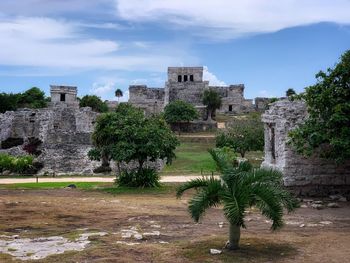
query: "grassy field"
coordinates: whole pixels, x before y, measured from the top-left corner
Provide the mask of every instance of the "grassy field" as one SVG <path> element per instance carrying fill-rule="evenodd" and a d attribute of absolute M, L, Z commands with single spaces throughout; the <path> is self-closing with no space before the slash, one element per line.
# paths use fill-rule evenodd
<path fill-rule="evenodd" d="M 71 184 L 75 184 L 77 188 L 82 189 L 92 189 L 106 186 L 110 186 L 111 184 L 106 183 L 102 182 L 45 182 L 39 183 L 41 182 L 37 183 L 25 183 L 5 184 L 0 184 L 0 188 L 4 189 L 57 189 L 66 187 Z"/>
<path fill-rule="evenodd" d="M 206 175 L 216 172 L 216 166 L 209 153 L 208 150 L 216 146 L 214 142 L 200 141 L 198 142 L 182 142 L 176 150 L 176 158 L 171 165 L 166 166 L 163 170 L 161 174 L 163 175 L 174 174 L 184 175 L 189 174 L 200 174 L 201 172 Z M 262 163 L 263 152 L 248 152 L 246 156 L 249 160 L 254 166 L 258 166 Z"/>

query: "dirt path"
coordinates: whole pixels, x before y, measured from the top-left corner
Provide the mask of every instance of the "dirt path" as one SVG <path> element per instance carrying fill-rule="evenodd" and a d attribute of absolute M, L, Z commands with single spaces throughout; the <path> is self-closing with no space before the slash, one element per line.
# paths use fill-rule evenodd
<path fill-rule="evenodd" d="M 54 178 L 50 177 L 39 177 L 37 182 L 113 182 L 115 178 L 116 177 L 58 177 Z M 178 182 L 184 182 L 200 177 L 199 175 L 189 175 L 187 176 L 162 176 L 161 178 L 161 182 L 165 183 Z M 0 179 L 0 184 L 4 184 L 27 183 L 35 183 L 37 179 L 35 177 L 31 178 L 8 178 Z"/>

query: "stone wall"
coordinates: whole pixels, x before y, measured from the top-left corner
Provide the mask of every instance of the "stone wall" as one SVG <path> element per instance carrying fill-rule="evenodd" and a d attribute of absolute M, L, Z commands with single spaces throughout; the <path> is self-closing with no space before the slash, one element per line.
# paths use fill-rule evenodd
<path fill-rule="evenodd" d="M 263 99 L 265 98 L 258 98 L 256 106 L 253 104 L 253 100 L 247 99 L 244 98 L 244 85 L 242 84 L 226 86 L 209 86 L 209 81 L 203 81 L 203 67 L 168 67 L 168 78 L 164 88 L 149 88 L 144 85 L 131 85 L 129 88 L 130 97 L 129 102 L 135 106 L 143 109 L 147 113 L 156 113 L 161 112 L 166 105 L 171 102 L 177 100 L 181 100 L 189 103 L 197 107 L 203 106 L 202 97 L 205 90 L 212 89 L 219 93 L 222 99 L 222 106 L 217 112 L 237 114 L 246 113 L 257 111 L 261 111 L 265 106 Z"/>
<path fill-rule="evenodd" d="M 130 86 L 129 87 L 129 103 L 143 110 L 146 114 L 150 114 L 159 113 L 163 110 L 164 106 L 164 89 L 162 88 L 150 88 L 145 85 L 132 85 Z"/>
<path fill-rule="evenodd" d="M 332 161 L 318 158 L 314 156 L 307 158 L 296 153 L 291 146 L 287 143 L 288 139 L 288 132 L 296 127 L 306 119 L 307 115 L 306 105 L 301 101 L 280 100 L 272 104 L 269 109 L 262 116 L 265 128 L 265 159 L 262 166 L 274 168 L 280 170 L 284 176 L 284 184 L 301 195 L 322 196 L 336 193 L 340 193 L 349 196 L 350 194 L 350 160 L 343 164 L 339 165 Z"/>
<path fill-rule="evenodd" d="M 2 142 L 8 138 L 23 138 L 25 145 L 31 137 L 40 139 L 42 143 L 39 148 L 42 152 L 37 161 L 44 162 L 44 167 L 39 173 L 49 172 L 58 174 L 62 173 L 67 174 L 81 173 L 92 174 L 94 168 L 98 166 L 100 162 L 92 162 L 88 159 L 87 152 L 92 148 L 91 139 L 91 135 L 97 115 L 98 114 L 94 112 L 88 107 L 84 108 L 66 107 L 52 107 L 54 108 L 34 109 L 21 109 L 15 112 L 7 112 L 0 115 L 0 138 Z M 12 154 L 25 154 L 22 150 L 23 146 L 20 146 L 0 151 Z"/>

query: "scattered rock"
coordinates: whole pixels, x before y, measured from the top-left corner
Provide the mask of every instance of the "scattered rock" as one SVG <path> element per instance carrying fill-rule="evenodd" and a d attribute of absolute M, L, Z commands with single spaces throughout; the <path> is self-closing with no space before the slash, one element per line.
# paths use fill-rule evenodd
<path fill-rule="evenodd" d="M 338 201 L 341 202 L 347 202 L 347 201 L 346 197 L 341 197 L 341 199 L 340 197 Z"/>
<path fill-rule="evenodd" d="M 315 204 L 323 204 L 323 201 L 319 200 L 316 200 L 312 202 Z"/>
<path fill-rule="evenodd" d="M 222 228 L 224 224 L 224 222 L 219 222 L 218 224 L 220 229 L 221 228 Z"/>
<path fill-rule="evenodd" d="M 160 236 L 160 231 L 151 231 L 153 232 L 149 232 L 143 233 L 143 236 Z"/>
<path fill-rule="evenodd" d="M 157 243 L 164 244 L 169 244 L 169 242 L 165 241 L 160 241 Z"/>
<path fill-rule="evenodd" d="M 74 184 L 71 184 L 69 185 L 65 188 L 75 189 L 78 187 Z"/>
<path fill-rule="evenodd" d="M 2 174 L 3 176 L 7 176 L 11 174 L 11 171 L 7 170 L 3 171 Z"/>
<path fill-rule="evenodd" d="M 155 225 L 151 225 L 150 227 L 155 228 L 161 228 L 161 226 L 159 225 L 153 224 Z"/>
<path fill-rule="evenodd" d="M 300 208 L 308 208 L 308 206 L 304 204 L 300 205 Z"/>
<path fill-rule="evenodd" d="M 329 208 L 339 208 L 340 207 L 338 203 L 328 203 L 327 206 Z"/>
<path fill-rule="evenodd" d="M 222 253 L 222 251 L 217 249 L 210 249 L 210 254 L 213 255 L 217 255 Z"/>
<path fill-rule="evenodd" d="M 334 223 L 330 221 L 320 221 L 322 222 L 318 222 L 323 225 L 329 225 Z"/>
<path fill-rule="evenodd" d="M 136 242 L 132 242 L 120 241 L 115 242 L 118 244 L 126 244 L 124 245 L 132 246 L 137 245 L 142 243 Z"/>
<path fill-rule="evenodd" d="M 312 204 L 311 207 L 318 210 L 324 209 L 324 206 L 321 204 Z"/>
<path fill-rule="evenodd" d="M 142 234 L 136 233 L 138 234 L 135 234 L 133 235 L 136 240 L 142 240 L 143 238 Z"/>
<path fill-rule="evenodd" d="M 337 194 L 335 195 L 330 195 L 329 198 L 333 201 L 337 201 L 346 202 L 347 200 L 346 198 L 341 195 Z"/>
<path fill-rule="evenodd" d="M 245 220 L 249 222 L 253 220 L 252 218 L 248 218 Z"/>
<path fill-rule="evenodd" d="M 300 224 L 299 227 L 301 228 L 305 227 L 305 224 Z"/>

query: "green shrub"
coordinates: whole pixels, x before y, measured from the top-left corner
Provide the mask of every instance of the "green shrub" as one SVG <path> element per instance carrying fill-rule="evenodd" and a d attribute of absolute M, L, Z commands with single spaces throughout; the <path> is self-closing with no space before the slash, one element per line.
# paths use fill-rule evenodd
<path fill-rule="evenodd" d="M 27 174 L 35 173 L 39 170 L 33 168 L 42 168 L 42 166 L 38 163 L 35 165 L 33 165 L 34 157 L 30 155 L 17 157 L 6 154 L 0 154 L 0 172 L 7 170 L 13 173 L 24 174 L 29 173 Z"/>
<path fill-rule="evenodd" d="M 129 172 L 127 171 L 123 171 L 116 180 L 116 182 L 119 186 L 136 187 L 159 187 L 160 185 L 159 181 L 160 177 L 157 172 L 153 169 L 147 168 L 143 168 L 141 171 L 137 170 L 133 170 Z"/>

